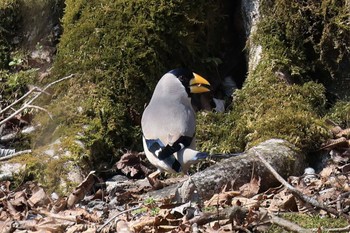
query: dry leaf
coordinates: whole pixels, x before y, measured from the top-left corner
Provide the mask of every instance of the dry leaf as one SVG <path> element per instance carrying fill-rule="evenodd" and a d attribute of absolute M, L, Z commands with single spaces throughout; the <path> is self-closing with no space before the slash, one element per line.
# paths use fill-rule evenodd
<path fill-rule="evenodd" d="M 297 211 L 297 207 L 296 204 L 294 197 L 287 189 L 283 189 L 282 191 L 274 195 L 274 196 L 270 202 L 270 206 L 267 208 L 268 210 L 273 212 L 284 211 Z"/>
<path fill-rule="evenodd" d="M 145 176 L 151 172 L 151 170 L 147 168 L 146 164 L 141 160 L 141 154 L 139 153 L 135 153 L 128 151 L 130 152 L 125 153 L 116 164 L 116 167 L 125 174 L 131 177 L 141 176 Z"/>
<path fill-rule="evenodd" d="M 259 177 L 258 179 L 254 177 L 249 183 L 243 185 L 238 189 L 241 191 L 241 195 L 245 197 L 252 197 L 257 194 L 260 188 L 260 184 L 261 178 Z"/>
<path fill-rule="evenodd" d="M 47 206 L 50 202 L 50 200 L 43 188 L 40 187 L 37 192 L 34 193 L 30 199 L 29 197 L 28 204 L 32 207 L 37 206 L 35 207 L 42 206 Z"/>
<path fill-rule="evenodd" d="M 95 177 L 94 175 L 95 171 L 91 171 L 85 179 L 83 180 L 81 184 L 79 184 L 69 196 L 67 202 L 67 207 L 70 208 L 72 207 L 79 202 L 84 198 L 86 194 L 90 192 L 92 188 L 95 183 Z"/>
<path fill-rule="evenodd" d="M 217 194 L 214 194 L 212 198 L 208 201 L 205 202 L 205 205 L 206 207 L 211 206 L 218 206 L 231 205 L 232 199 L 234 197 L 240 195 L 240 192 L 238 191 L 228 191 L 226 192 L 221 193 Z"/>

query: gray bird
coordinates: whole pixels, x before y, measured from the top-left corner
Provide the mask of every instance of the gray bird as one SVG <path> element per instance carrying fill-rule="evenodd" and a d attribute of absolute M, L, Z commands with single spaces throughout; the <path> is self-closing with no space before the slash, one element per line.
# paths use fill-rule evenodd
<path fill-rule="evenodd" d="M 157 172 L 153 174 L 153 177 L 164 171 L 171 173 L 182 172 L 186 174 L 191 164 L 193 164 L 207 157 L 208 153 L 200 152 L 195 150 L 195 113 L 192 106 L 190 97 L 192 93 L 201 93 L 210 91 L 210 85 L 208 81 L 199 75 L 190 71 L 191 70 L 181 68 L 172 70 L 165 74 L 159 81 L 156 86 L 149 104 L 143 112 L 141 123 L 143 135 L 143 145 L 146 156 L 151 163 L 158 168 Z"/>

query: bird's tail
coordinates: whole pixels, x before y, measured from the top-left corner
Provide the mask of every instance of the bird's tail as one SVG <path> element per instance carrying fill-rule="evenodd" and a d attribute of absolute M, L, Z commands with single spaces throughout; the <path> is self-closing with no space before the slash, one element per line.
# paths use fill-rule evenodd
<path fill-rule="evenodd" d="M 195 155 L 194 160 L 202 160 L 208 157 L 210 155 L 208 153 L 204 152 L 199 152 Z"/>
<path fill-rule="evenodd" d="M 243 152 L 239 152 L 237 153 L 221 154 L 212 154 L 208 156 L 211 158 L 215 158 L 222 159 L 234 157 L 243 155 L 245 153 Z"/>

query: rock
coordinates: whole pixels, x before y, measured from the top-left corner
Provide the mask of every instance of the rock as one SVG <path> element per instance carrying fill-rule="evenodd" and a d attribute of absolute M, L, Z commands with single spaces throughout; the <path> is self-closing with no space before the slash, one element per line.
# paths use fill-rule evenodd
<path fill-rule="evenodd" d="M 21 171 L 25 168 L 25 166 L 24 164 L 16 163 L 11 163 L 5 162 L 7 163 L 2 163 L 0 166 L 0 181 L 7 180 L 11 180 L 15 174 L 19 173 Z"/>

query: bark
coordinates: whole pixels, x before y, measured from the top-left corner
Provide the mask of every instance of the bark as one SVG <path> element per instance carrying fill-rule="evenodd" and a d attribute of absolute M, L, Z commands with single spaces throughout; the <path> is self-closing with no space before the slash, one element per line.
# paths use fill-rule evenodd
<path fill-rule="evenodd" d="M 276 139 L 272 139 L 262 143 L 239 156 L 223 160 L 216 164 L 208 168 L 189 177 L 189 179 L 181 183 L 169 186 L 161 190 L 153 191 L 146 194 L 143 198 L 150 197 L 157 199 L 165 199 L 174 198 L 177 202 L 198 201 L 209 198 L 215 194 L 223 190 L 223 188 L 237 190 L 244 184 L 248 183 L 253 177 L 261 177 L 261 183 L 260 190 L 265 190 L 271 187 L 278 185 L 279 183 L 276 179 L 255 155 L 255 151 L 259 152 L 274 168 L 281 176 L 285 178 L 291 175 L 301 175 L 305 167 L 305 156 L 298 151 L 293 145 L 283 140 Z"/>

